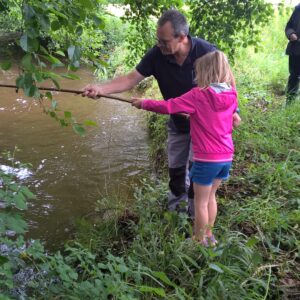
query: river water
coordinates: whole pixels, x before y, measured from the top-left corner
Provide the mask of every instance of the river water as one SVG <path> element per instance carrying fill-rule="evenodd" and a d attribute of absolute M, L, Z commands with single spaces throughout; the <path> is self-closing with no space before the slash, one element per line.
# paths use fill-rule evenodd
<path fill-rule="evenodd" d="M 16 159 L 24 163 L 32 163 L 31 167 L 19 171 L 19 177 L 23 184 L 28 186 L 38 197 L 34 200 L 30 200 L 29 209 L 25 213 L 25 218 L 29 224 L 28 237 L 44 241 L 51 247 L 58 245 L 69 238 L 74 226 L 74 221 L 94 210 L 96 201 L 105 198 L 118 198 L 128 202 L 132 197 L 132 184 L 137 182 L 149 169 L 147 135 L 145 120 L 143 112 L 132 107 L 126 103 L 107 99 L 93 100 L 72 94 L 60 93 L 54 93 L 53 97 L 57 100 L 62 111 L 71 111 L 78 122 L 88 119 L 95 120 L 99 126 L 88 128 L 86 137 L 81 137 L 74 133 L 71 128 L 61 128 L 59 124 L 42 112 L 40 105 L 30 99 L 26 99 L 20 91 L 17 95 L 14 89 L 0 88 L 0 118 L 1 122 L 0 133 L 0 151 L 7 150 L 12 151 L 16 145 L 21 151 L 16 153 Z M 82 79 L 74 81 L 66 79 L 60 80 L 61 88 L 80 89 L 95 80 L 91 71 L 87 69 L 82 69 L 76 73 Z M 14 84 L 18 69 L 14 68 L 5 72 L 0 70 L 0 83 Z M 7 164 L 0 157 L 0 168 L 7 168 Z"/>

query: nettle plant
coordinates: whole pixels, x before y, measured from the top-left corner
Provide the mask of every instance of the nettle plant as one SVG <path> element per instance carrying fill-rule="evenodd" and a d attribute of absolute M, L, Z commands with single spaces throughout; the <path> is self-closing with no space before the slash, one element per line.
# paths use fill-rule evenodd
<path fill-rule="evenodd" d="M 77 134 L 84 135 L 85 131 L 83 125 L 95 125 L 95 123 L 87 120 L 82 125 L 76 121 L 71 112 L 59 112 L 57 102 L 52 96 L 50 92 L 43 93 L 38 87 L 41 83 L 47 80 L 52 81 L 56 88 L 60 90 L 59 79 L 63 77 L 73 80 L 80 78 L 73 73 L 79 68 L 84 52 L 84 58 L 97 66 L 103 65 L 105 63 L 95 57 L 95 52 L 93 47 L 81 47 L 81 42 L 83 33 L 92 30 L 98 31 L 104 29 L 104 21 L 98 13 L 101 9 L 101 2 L 97 0 L 81 0 L 77 1 L 67 0 L 56 0 L 52 1 L 36 0 L 0 0 L 0 14 L 8 14 L 12 11 L 18 11 L 21 25 L 21 34 L 17 43 L 22 50 L 23 54 L 20 64 L 20 73 L 16 81 L 17 88 L 23 89 L 26 96 L 35 98 L 43 105 L 44 111 L 60 123 L 61 127 L 71 125 Z M 51 47 L 45 46 L 45 41 L 60 32 L 61 40 Z M 66 74 L 59 75 L 52 70 L 59 67 L 67 67 L 68 71 Z M 12 64 L 11 58 L 1 64 L 2 69 L 6 70 L 10 69 Z M 51 104 L 45 103 L 45 99 L 49 100 Z"/>
<path fill-rule="evenodd" d="M 14 158 L 15 157 L 8 152 L 3 154 L 10 164 L 7 171 L 0 170 L 0 248 L 0 290 L 2 291 L 13 287 L 13 275 L 18 264 L 16 257 L 21 253 L 16 249 L 20 249 L 25 245 L 22 235 L 27 231 L 27 224 L 22 215 L 22 211 L 27 210 L 27 201 L 36 197 L 27 187 L 20 185 L 13 174 L 13 170 L 17 168 L 24 168 L 28 166 L 26 165 L 15 162 Z"/>
<path fill-rule="evenodd" d="M 9 167 L 8 172 L 6 172 L 0 169 L 0 206 L 2 210 L 0 213 L 0 235 L 3 236 L 7 234 L 9 235 L 18 234 L 22 234 L 27 230 L 27 225 L 20 214 L 20 211 L 27 210 L 27 200 L 35 198 L 35 195 L 26 187 L 19 184 L 16 180 L 11 172 L 16 168 L 25 168 L 28 166 L 23 164 L 14 162 L 13 156 L 9 153 L 5 153 L 11 163 L 12 167 Z"/>

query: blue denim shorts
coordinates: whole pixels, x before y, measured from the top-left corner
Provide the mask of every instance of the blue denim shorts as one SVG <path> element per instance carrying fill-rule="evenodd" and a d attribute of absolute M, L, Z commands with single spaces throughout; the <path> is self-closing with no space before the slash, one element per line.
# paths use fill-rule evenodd
<path fill-rule="evenodd" d="M 190 172 L 189 175 L 192 182 L 197 183 L 201 185 L 212 185 L 213 181 L 216 179 L 220 179 L 224 180 L 228 179 L 229 175 L 230 167 L 231 169 L 232 162 L 199 162 L 195 162 L 194 161 Z"/>

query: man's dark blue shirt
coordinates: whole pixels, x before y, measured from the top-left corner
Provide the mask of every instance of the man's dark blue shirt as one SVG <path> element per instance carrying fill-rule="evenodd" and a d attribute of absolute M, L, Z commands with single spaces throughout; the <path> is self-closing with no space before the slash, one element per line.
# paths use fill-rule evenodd
<path fill-rule="evenodd" d="M 173 55 L 163 55 L 158 47 L 156 46 L 149 50 L 137 66 L 136 69 L 140 74 L 146 77 L 153 75 L 157 81 L 161 92 L 165 100 L 177 97 L 189 91 L 196 86 L 195 80 L 194 62 L 195 64 L 196 59 L 204 55 L 209 52 L 216 50 L 216 47 L 202 39 L 189 36 L 191 43 L 191 48 L 187 57 L 182 65 L 178 65 Z M 172 115 L 170 121 L 169 126 L 179 132 L 189 132 L 189 120 L 182 116 L 176 115 Z"/>

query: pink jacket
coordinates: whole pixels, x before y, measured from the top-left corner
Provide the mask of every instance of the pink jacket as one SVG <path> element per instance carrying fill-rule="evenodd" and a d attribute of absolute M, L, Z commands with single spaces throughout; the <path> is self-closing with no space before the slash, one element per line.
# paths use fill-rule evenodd
<path fill-rule="evenodd" d="M 190 115 L 191 131 L 192 145 L 195 161 L 222 162 L 231 161 L 233 157 L 234 147 L 232 139 L 233 115 L 237 108 L 237 93 L 235 89 L 226 90 L 218 93 L 211 87 L 204 89 L 196 87 L 182 96 L 165 101 L 145 100 L 141 103 L 143 109 L 164 114 L 186 113 Z"/>

